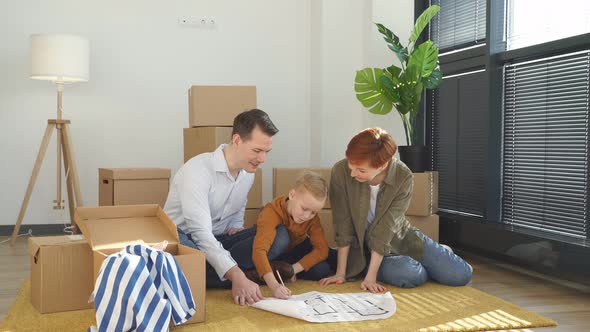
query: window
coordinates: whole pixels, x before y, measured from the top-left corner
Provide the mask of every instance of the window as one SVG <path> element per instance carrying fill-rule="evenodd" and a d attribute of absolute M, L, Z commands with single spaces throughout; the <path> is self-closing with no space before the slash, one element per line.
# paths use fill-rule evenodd
<path fill-rule="evenodd" d="M 439 209 L 451 213 L 483 217 L 485 204 L 484 171 L 488 128 L 487 121 L 488 97 L 487 78 L 483 70 L 454 75 L 446 76 L 442 84 L 433 94 L 432 136 L 433 154 L 433 170 L 439 171 Z"/>
<path fill-rule="evenodd" d="M 507 0 L 506 24 L 507 28 L 506 44 L 507 50 L 511 50 L 528 46 L 565 38 L 590 32 L 590 2 L 586 0 L 569 0 L 563 4 L 558 2 L 541 3 L 537 0 Z"/>
<path fill-rule="evenodd" d="M 429 132 L 428 141 L 432 148 L 432 169 L 439 172 L 439 209 L 447 213 L 465 215 L 481 218 L 485 213 L 485 164 L 488 135 L 487 112 L 488 106 L 488 85 L 485 70 L 485 49 L 481 46 L 485 45 L 486 23 L 486 0 L 430 0 L 429 5 L 437 4 L 441 7 L 439 14 L 434 17 L 430 26 L 431 39 L 438 44 L 441 51 L 441 68 L 444 74 L 443 83 L 435 90 L 429 94 L 430 108 L 428 126 Z"/>
<path fill-rule="evenodd" d="M 586 222 L 588 215 L 588 138 L 590 71 L 590 50 L 553 57 L 505 65 L 504 99 L 503 178 L 502 219 L 505 223 L 583 238 L 587 237 Z"/>
<path fill-rule="evenodd" d="M 429 4 L 441 6 L 439 14 L 434 17 L 431 23 L 431 38 L 439 47 L 442 53 L 449 51 L 484 43 L 486 31 L 486 0 L 431 0 Z"/>

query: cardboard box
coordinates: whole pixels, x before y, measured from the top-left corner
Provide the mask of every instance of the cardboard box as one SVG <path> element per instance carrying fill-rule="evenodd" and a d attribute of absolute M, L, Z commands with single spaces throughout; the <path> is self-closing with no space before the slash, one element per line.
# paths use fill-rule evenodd
<path fill-rule="evenodd" d="M 169 181 L 171 173 L 171 169 L 161 168 L 99 168 L 99 206 L 123 205 L 144 204 L 159 204 L 163 207 L 166 201 L 169 189 Z"/>
<path fill-rule="evenodd" d="M 419 229 L 426 235 L 435 241 L 439 241 L 439 215 L 431 215 L 426 217 L 420 216 L 406 216 L 407 218 L 413 226 Z"/>
<path fill-rule="evenodd" d="M 331 173 L 331 168 L 273 168 L 273 197 L 275 198 L 282 195 L 287 195 L 290 189 L 292 189 L 295 183 L 296 179 L 300 176 L 303 171 L 308 170 L 316 172 L 323 176 L 327 183 L 328 188 L 329 188 Z M 323 209 L 331 209 L 329 197 L 327 198 L 326 203 Z"/>
<path fill-rule="evenodd" d="M 324 234 L 325 237 L 328 243 L 329 247 L 334 249 L 338 247 L 337 246 L 335 240 L 335 234 L 333 224 L 332 209 L 323 209 L 318 213 Z"/>
<path fill-rule="evenodd" d="M 248 228 L 252 227 L 257 224 L 256 223 L 261 210 L 262 209 L 247 209 L 245 210 L 244 219 L 244 223 L 243 228 Z"/>
<path fill-rule="evenodd" d="M 263 207 L 262 196 L 262 169 L 258 168 L 256 172 L 254 182 L 248 194 L 247 198 L 247 202 L 246 209 L 259 209 Z"/>
<path fill-rule="evenodd" d="M 31 304 L 41 313 L 46 313 L 88 309 L 93 308 L 93 303 L 87 303 L 94 287 L 94 281 L 92 271 L 92 251 L 86 240 L 78 234 L 73 236 L 30 237 L 28 243 L 31 265 Z"/>
<path fill-rule="evenodd" d="M 429 216 L 438 212 L 438 172 L 426 172 L 422 173 L 414 173 L 414 184 L 411 202 L 406 212 L 406 215 L 415 216 Z"/>
<path fill-rule="evenodd" d="M 208 127 L 188 128 L 184 128 L 183 133 L 184 159 L 185 163 L 193 157 L 206 152 L 212 152 L 221 144 L 230 142 L 231 138 L 232 129 L 231 125 L 230 127 Z"/>
<path fill-rule="evenodd" d="M 236 115 L 240 113 L 257 107 L 256 90 L 256 86 L 193 86 L 188 90 L 189 106 L 189 127 L 216 126 L 233 126 L 233 121 Z"/>
<path fill-rule="evenodd" d="M 205 322 L 205 254 L 198 250 L 179 244 L 177 229 L 175 225 L 157 204 L 149 205 L 107 206 L 95 208 L 86 208 L 80 207 L 75 209 L 75 220 L 93 250 L 93 281 L 97 278 L 103 261 L 109 255 L 119 251 L 129 244 L 142 243 L 153 245 L 168 240 L 166 251 L 174 255 L 188 282 L 198 311 L 187 323 Z"/>

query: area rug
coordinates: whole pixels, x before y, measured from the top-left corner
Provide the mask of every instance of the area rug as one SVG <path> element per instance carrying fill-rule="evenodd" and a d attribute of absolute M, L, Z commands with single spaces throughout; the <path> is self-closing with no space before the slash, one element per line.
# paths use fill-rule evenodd
<path fill-rule="evenodd" d="M 485 331 L 501 329 L 514 329 L 553 326 L 558 325 L 554 321 L 526 310 L 515 305 L 470 287 L 448 287 L 433 283 L 428 283 L 420 287 L 412 289 L 389 288 L 397 303 L 397 312 L 387 320 L 338 323 L 311 323 L 275 314 L 250 307 L 241 307 L 232 303 L 231 290 L 208 290 L 206 301 L 206 322 L 172 328 L 172 331 L 232 331 L 293 331 L 419 331 L 423 332 L 438 331 Z M 25 281 L 14 303 L 0 327 L 0 331 L 83 331 L 95 323 L 93 310 L 86 310 L 49 314 L 39 314 L 30 303 L 30 281 Z M 314 290 L 325 292 L 337 292 L 344 293 L 360 291 L 358 282 L 322 287 L 315 282 L 298 281 L 297 283 L 289 285 L 294 294 L 298 294 Z M 271 295 L 267 287 L 263 287 L 264 296 Z"/>

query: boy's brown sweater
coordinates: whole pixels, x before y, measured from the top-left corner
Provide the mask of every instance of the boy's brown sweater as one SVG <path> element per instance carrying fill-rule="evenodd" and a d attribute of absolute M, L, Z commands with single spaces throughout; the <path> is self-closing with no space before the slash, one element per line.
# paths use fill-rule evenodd
<path fill-rule="evenodd" d="M 267 255 L 276 235 L 276 227 L 282 224 L 288 231 L 290 239 L 290 243 L 287 250 L 291 249 L 302 242 L 309 236 L 313 249 L 299 261 L 305 271 L 327 258 L 328 254 L 328 245 L 326 240 L 320 223 L 320 219 L 317 215 L 310 220 L 300 224 L 295 223 L 292 216 L 287 212 L 287 203 L 288 195 L 277 197 L 263 208 L 257 220 L 257 228 L 253 246 L 252 258 L 258 273 L 261 277 L 265 274 L 272 271 Z"/>

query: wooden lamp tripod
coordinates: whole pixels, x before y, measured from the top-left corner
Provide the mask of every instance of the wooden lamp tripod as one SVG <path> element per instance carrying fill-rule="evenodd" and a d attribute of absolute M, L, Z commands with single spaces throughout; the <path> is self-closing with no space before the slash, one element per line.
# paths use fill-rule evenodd
<path fill-rule="evenodd" d="M 11 242 L 14 246 L 17 237 L 40 169 L 50 140 L 54 130 L 57 130 L 57 198 L 54 202 L 54 209 L 64 209 L 64 202 L 62 198 L 62 167 L 62 156 L 65 170 L 68 196 L 68 202 L 71 224 L 75 226 L 74 217 L 74 207 L 83 205 L 79 184 L 79 180 L 73 152 L 69 127 L 70 121 L 62 118 L 62 93 L 64 84 L 68 83 L 88 81 L 89 73 L 89 41 L 81 37 L 70 35 L 31 35 L 31 79 L 47 80 L 55 82 L 57 86 L 57 119 L 49 119 L 21 207 L 13 232 Z"/>

